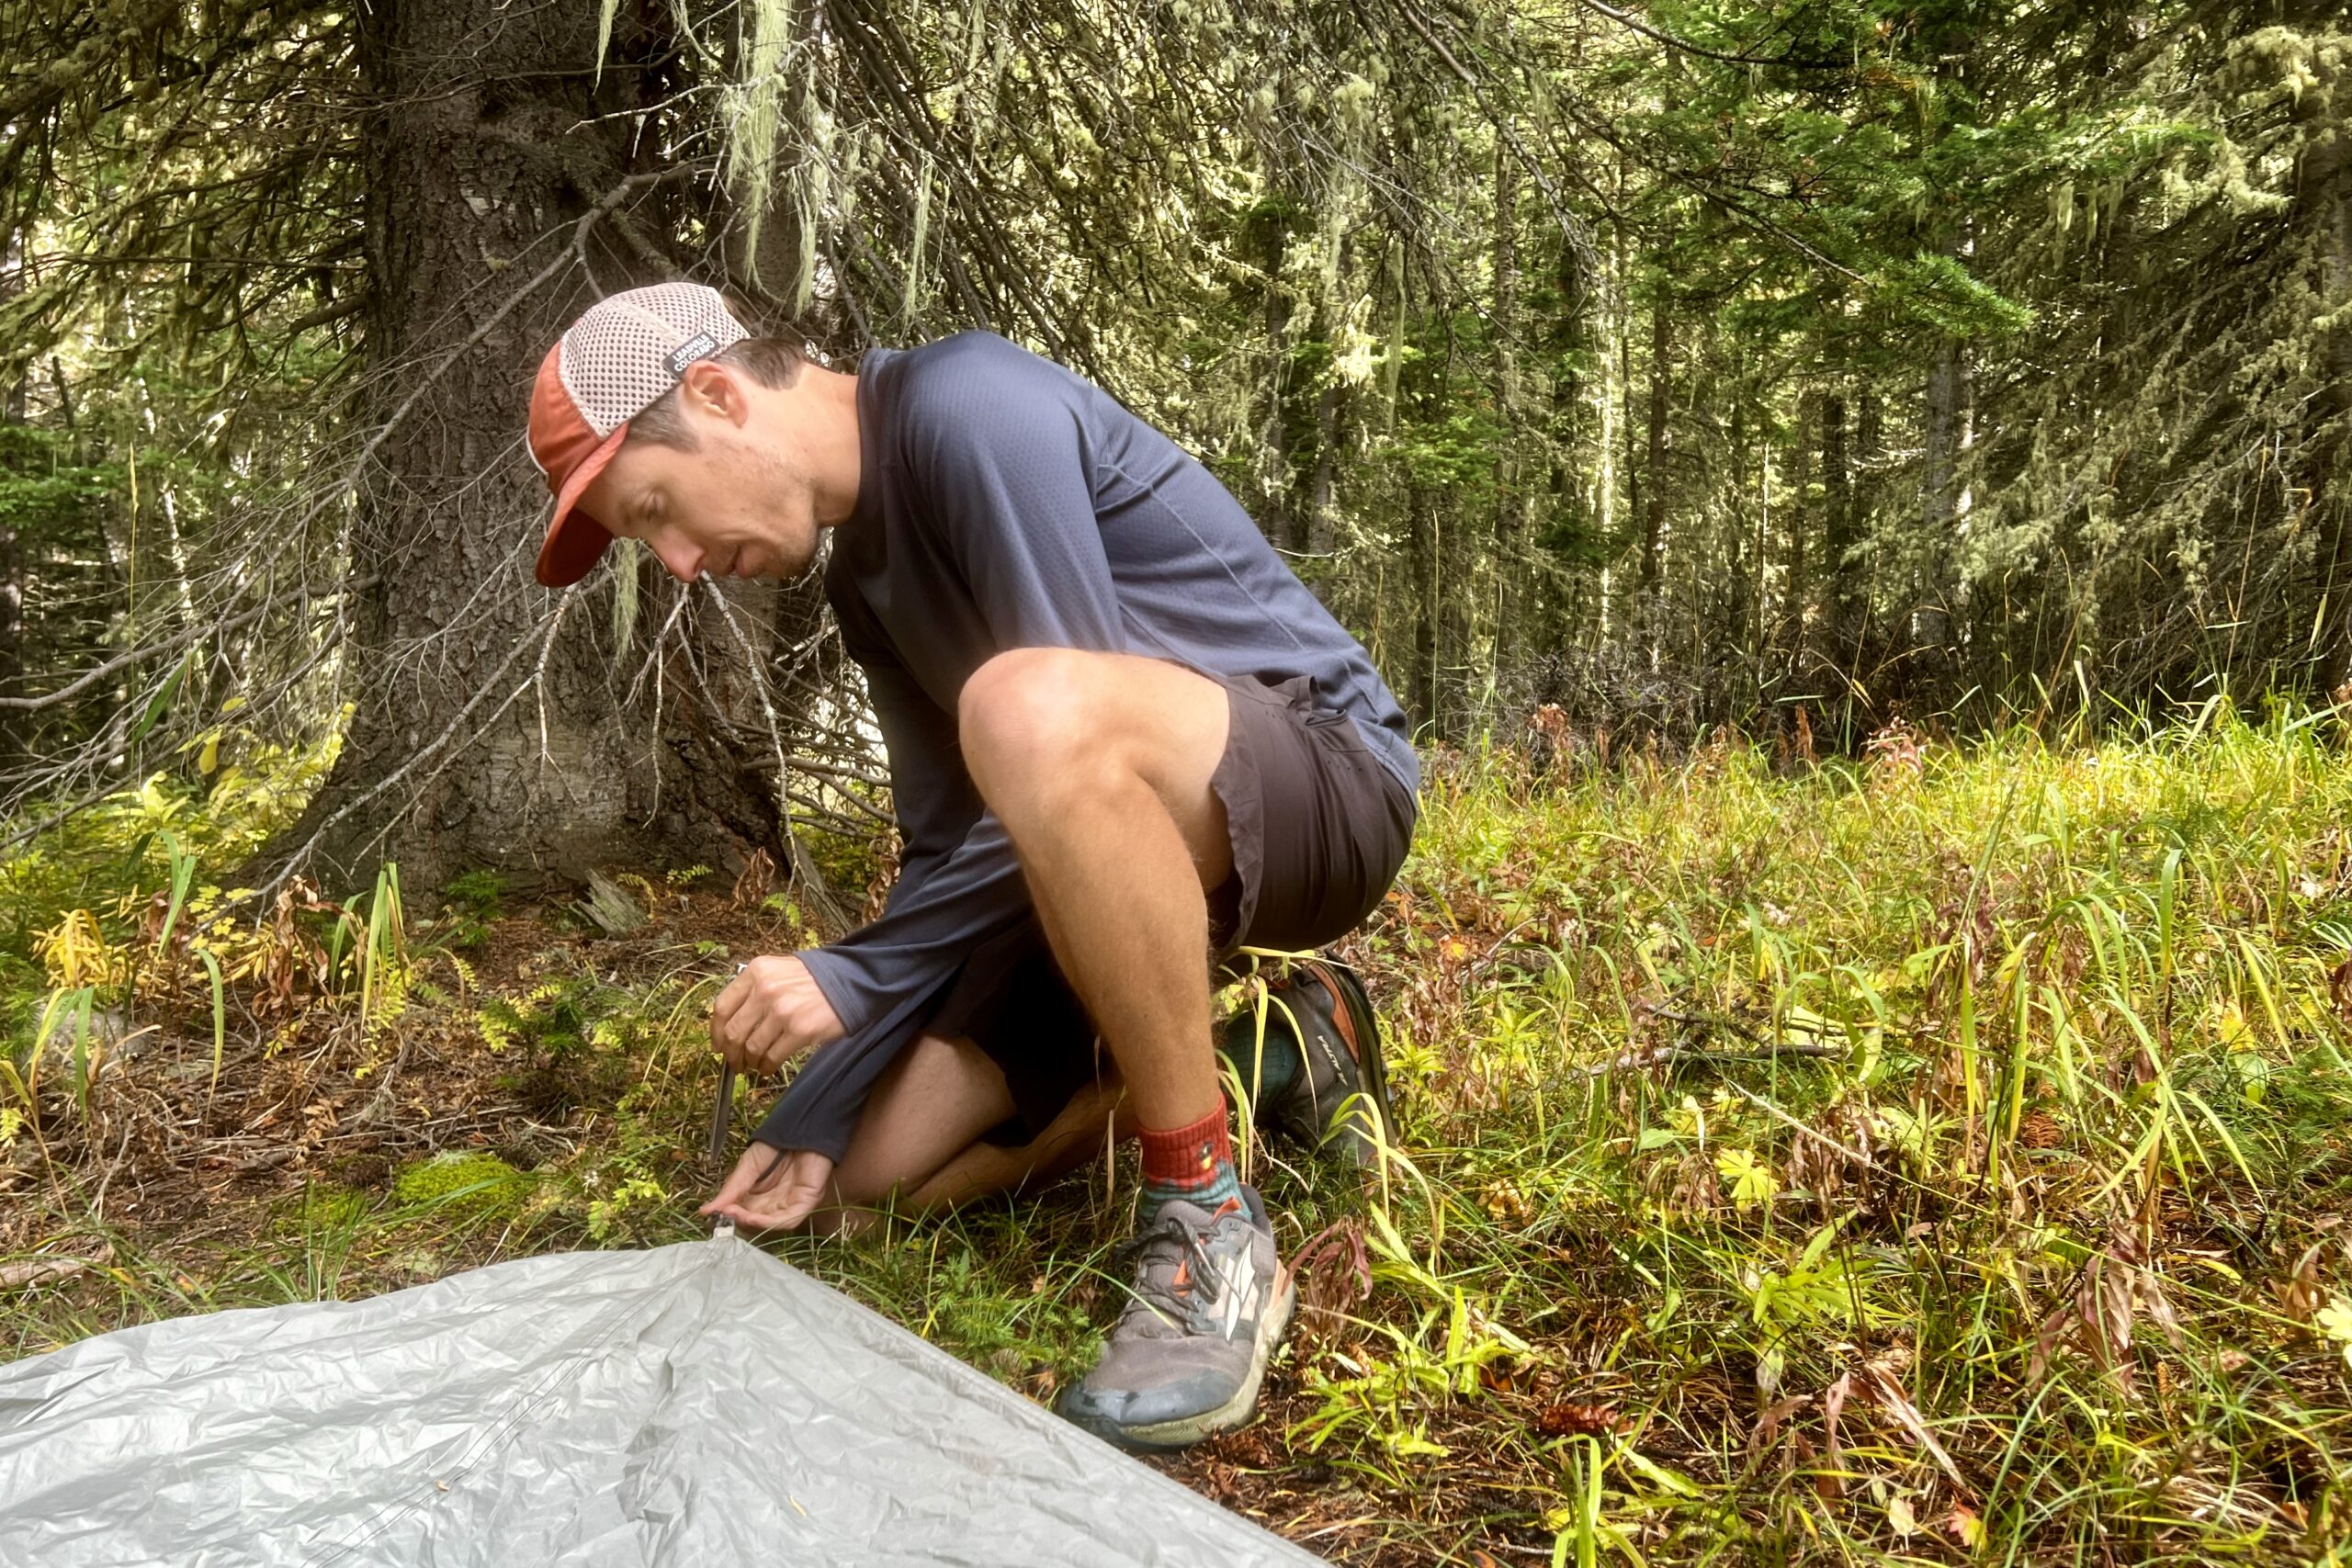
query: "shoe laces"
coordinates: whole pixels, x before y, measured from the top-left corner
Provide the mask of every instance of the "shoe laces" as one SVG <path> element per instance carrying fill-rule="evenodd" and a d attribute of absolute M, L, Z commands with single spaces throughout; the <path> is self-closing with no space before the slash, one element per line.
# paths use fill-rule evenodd
<path fill-rule="evenodd" d="M 1223 1209 L 1211 1216 L 1211 1226 L 1198 1227 L 1177 1215 L 1163 1212 L 1115 1250 L 1116 1262 L 1136 1264 L 1136 1283 L 1121 1318 L 1144 1311 L 1161 1322 L 1182 1325 L 1219 1303 L 1228 1286 L 1208 1257 L 1204 1238 L 1232 1210 Z M 1172 1243 L 1172 1253 L 1160 1249 Z"/>

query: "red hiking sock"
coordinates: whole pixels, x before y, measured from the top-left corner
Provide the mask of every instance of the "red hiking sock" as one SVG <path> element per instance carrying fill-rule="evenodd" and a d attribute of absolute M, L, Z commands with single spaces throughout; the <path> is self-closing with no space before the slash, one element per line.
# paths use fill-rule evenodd
<path fill-rule="evenodd" d="M 1180 1198 L 1213 1211 L 1227 1199 L 1238 1197 L 1227 1111 L 1221 1103 L 1216 1111 L 1187 1125 L 1169 1130 L 1140 1129 L 1145 1211 L 1149 1213 L 1170 1199 Z"/>

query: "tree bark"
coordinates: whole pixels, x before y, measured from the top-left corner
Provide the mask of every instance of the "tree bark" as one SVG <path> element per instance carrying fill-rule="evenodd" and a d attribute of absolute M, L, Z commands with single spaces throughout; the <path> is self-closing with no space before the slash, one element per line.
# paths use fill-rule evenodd
<path fill-rule="evenodd" d="M 1811 591 L 1810 538 L 1816 509 L 1812 499 L 1816 430 L 1820 424 L 1823 399 L 1819 390 L 1809 389 L 1799 394 L 1796 426 L 1791 446 L 1791 483 L 1783 506 L 1783 526 L 1788 541 L 1787 570 L 1781 615 L 1777 618 L 1774 637 L 1782 652 L 1802 652 Z"/>
<path fill-rule="evenodd" d="M 1320 558 L 1336 548 L 1336 496 L 1347 404 L 1346 394 L 1333 361 L 1345 310 L 1335 288 L 1327 288 L 1317 305 L 1317 333 L 1327 347 L 1321 386 L 1315 396 L 1310 426 L 1314 457 L 1311 479 L 1300 525 L 1302 550 Z M 1352 273 L 1353 237 L 1343 234 L 1339 243 L 1335 278 L 1347 278 Z"/>
<path fill-rule="evenodd" d="M 1263 285 L 1258 302 L 1267 363 L 1265 404 L 1261 423 L 1267 476 L 1260 523 L 1270 540 L 1281 549 L 1296 552 L 1307 547 L 1306 526 L 1296 491 L 1291 350 L 1287 333 L 1292 301 L 1281 280 L 1288 244 L 1292 208 L 1287 197 L 1269 196 L 1259 204 L 1250 220 Z"/>
<path fill-rule="evenodd" d="M 1666 300 L 1662 298 L 1653 305 L 1648 393 L 1646 454 L 1642 478 L 1643 531 L 1639 581 L 1645 594 L 1654 595 L 1657 592 L 1667 508 L 1666 477 L 1669 448 L 1671 325 Z"/>
<path fill-rule="evenodd" d="M 0 238 L 0 308 L 20 293 L 23 287 L 23 259 L 21 232 L 12 230 Z M 0 423 L 22 423 L 26 420 L 28 382 L 31 374 L 28 361 L 7 386 L 4 395 L 0 395 Z"/>
<path fill-rule="evenodd" d="M 630 118 L 655 90 L 616 32 L 598 85 L 594 8 L 510 8 L 498 0 L 379 0 L 360 24 L 361 63 L 375 107 L 366 124 L 368 309 L 360 428 L 379 432 L 349 547 L 356 590 L 344 676 L 356 706 L 337 766 L 303 819 L 273 853 L 314 856 L 345 876 L 380 856 L 400 861 L 417 887 L 477 863 L 572 875 L 619 859 L 730 863 L 741 846 L 776 844 L 779 821 L 755 758 L 741 757 L 721 720 L 745 698 L 722 678 L 733 642 L 704 590 L 664 671 L 659 728 L 623 710 L 624 671 L 603 636 L 609 573 L 552 596 L 528 579 L 548 506 L 545 486 L 517 443 L 537 364 L 568 321 L 598 292 L 643 281 L 640 263 L 582 221 L 620 196 L 638 139 Z M 579 260 L 545 276 L 549 260 L 578 245 Z"/>
<path fill-rule="evenodd" d="M 1495 151 L 1495 222 L 1493 241 L 1493 354 L 1498 413 L 1501 430 L 1498 459 L 1493 566 L 1498 578 L 1493 649 L 1497 675 L 1510 662 L 1519 647 L 1521 595 L 1528 574 L 1522 543 L 1526 506 L 1521 456 L 1524 409 L 1516 344 L 1521 327 L 1517 218 L 1519 164 L 1505 138 L 1498 137 Z"/>
<path fill-rule="evenodd" d="M 1549 558 L 1591 551 L 1595 531 L 1602 531 L 1615 481 L 1611 421 L 1606 407 L 1593 422 L 1589 444 L 1578 440 L 1586 425 L 1582 402 L 1590 384 L 1578 371 L 1584 351 L 1590 351 L 1589 293 L 1572 246 L 1562 243 L 1553 272 L 1562 307 L 1549 320 L 1545 342 L 1552 363 L 1551 398 L 1547 419 L 1548 475 L 1541 535 L 1533 543 Z M 1578 571 L 1566 592 L 1545 597 L 1538 603 L 1538 626 L 1530 628 L 1529 642 L 1547 652 L 1564 642 L 1563 622 L 1575 615 L 1589 574 Z M 1611 399 L 1605 336 L 1594 357 L 1602 363 L 1596 379 L 1605 406 Z M 1589 451 L 1594 458 L 1589 475 L 1582 457 Z M 1558 581 L 1547 570 L 1546 587 Z M 1589 484 L 1593 500 L 1585 501 Z"/>
<path fill-rule="evenodd" d="M 1820 433 L 1823 493 L 1823 557 L 1832 589 L 1825 606 L 1833 620 L 1845 616 L 1852 607 L 1857 583 L 1849 555 L 1855 543 L 1853 492 L 1848 447 L 1847 406 L 1841 381 L 1826 391 L 1821 399 Z"/>
<path fill-rule="evenodd" d="M 1414 607 L 1413 626 L 1413 662 L 1409 685 L 1415 728 L 1440 724 L 1439 638 L 1442 615 L 1442 570 L 1439 558 L 1440 528 L 1436 493 L 1425 486 L 1413 485 L 1408 494 Z"/>
<path fill-rule="evenodd" d="M 1344 414 L 1342 389 L 1336 377 L 1328 379 L 1316 399 L 1317 454 L 1310 496 L 1306 547 L 1317 558 L 1329 555 L 1336 547 L 1336 497 L 1339 458 Z"/>
<path fill-rule="evenodd" d="M 17 528 L 0 519 L 0 694 L 22 695 L 23 652 L 22 649 L 23 558 Z M 11 230 L 0 242 L 0 307 L 20 292 L 23 284 L 21 242 L 17 231 Z M 27 384 L 30 373 L 28 364 L 24 373 L 16 378 L 0 401 L 0 425 L 22 425 L 27 413 Z M 11 767 L 19 760 L 19 723 L 17 714 L 0 711 L 0 767 Z"/>
<path fill-rule="evenodd" d="M 1728 389 L 1730 408 L 1725 436 L 1730 468 L 1723 504 L 1728 536 L 1724 546 L 1721 615 L 1700 618 L 1713 623 L 1703 632 L 1702 656 L 1734 664 L 1743 663 L 1741 645 L 1760 592 L 1761 558 L 1752 558 L 1747 482 L 1751 459 L 1747 404 L 1743 377 L 1738 373 L 1739 355 L 1734 347 Z M 1695 600 L 1703 606 L 1703 595 Z"/>
<path fill-rule="evenodd" d="M 2324 428 L 2314 446 L 2310 481 L 2313 509 L 2323 530 L 2321 591 L 2326 617 L 2320 673 L 2321 690 L 2333 694 L 2352 680 L 2352 476 L 2345 471 L 2352 457 L 2352 324 L 2346 318 L 2352 315 L 2352 67 L 2340 67 L 2323 91 L 2307 91 L 2306 114 L 2328 122 L 2313 128 L 2312 147 L 2301 172 L 2309 218 L 2317 231 L 2320 295 L 2332 320 L 2320 356 L 2324 375 L 2313 408 Z"/>
<path fill-rule="evenodd" d="M 1923 455 L 1919 513 L 1923 558 L 1914 584 L 1912 626 L 1916 652 L 1939 659 L 1949 639 L 1949 617 L 1944 609 L 1942 564 L 1950 558 L 1959 518 L 1959 470 L 1965 379 L 1962 344 L 1955 338 L 1939 335 L 1932 349 L 1923 396 Z"/>
<path fill-rule="evenodd" d="M 1844 447 L 1839 465 L 1848 477 L 1842 531 L 1838 548 L 1839 615 L 1831 647 L 1841 668 L 1850 676 L 1858 671 L 1870 632 L 1871 614 L 1871 577 L 1861 553 L 1867 542 L 1876 493 L 1875 475 L 1884 457 L 1883 402 L 1866 376 L 1854 380 L 1856 401 L 1852 438 Z"/>

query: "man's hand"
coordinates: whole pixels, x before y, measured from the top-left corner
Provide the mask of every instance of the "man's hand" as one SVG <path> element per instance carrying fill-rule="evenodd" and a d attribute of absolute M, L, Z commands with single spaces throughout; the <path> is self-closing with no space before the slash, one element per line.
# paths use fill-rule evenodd
<path fill-rule="evenodd" d="M 774 1072 L 793 1056 L 839 1038 L 844 1028 L 798 956 L 787 955 L 755 958 L 721 991 L 714 1003 L 711 1026 L 714 1046 L 729 1064 L 743 1071 Z"/>
<path fill-rule="evenodd" d="M 756 1142 L 748 1148 L 714 1198 L 700 1209 L 701 1214 L 723 1216 L 745 1230 L 785 1229 L 799 1225 L 831 1197 L 834 1162 L 822 1155 L 807 1150 L 781 1150 Z"/>

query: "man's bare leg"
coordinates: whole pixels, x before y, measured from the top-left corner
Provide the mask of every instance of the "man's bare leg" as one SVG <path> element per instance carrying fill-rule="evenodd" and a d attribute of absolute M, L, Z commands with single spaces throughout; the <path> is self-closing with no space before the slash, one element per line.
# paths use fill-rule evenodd
<path fill-rule="evenodd" d="M 902 1206 L 911 1213 L 930 1213 L 955 1208 L 998 1193 L 1015 1192 L 1051 1182 L 1134 1135 L 1134 1120 L 1114 1078 L 1086 1087 L 1074 1096 L 1046 1129 L 1023 1146 L 1001 1147 L 976 1141 L 904 1196 Z"/>
<path fill-rule="evenodd" d="M 1014 1104 L 1000 1068 L 970 1041 L 924 1035 L 876 1081 L 834 1179 L 832 1202 L 810 1217 L 815 1229 L 854 1232 L 880 1213 L 926 1213 L 1055 1179 L 1133 1131 L 1115 1077 L 1080 1090 L 1046 1130 L 1024 1145 L 1004 1148 L 979 1140 L 1013 1113 Z"/>
<path fill-rule="evenodd" d="M 1064 973 L 1090 1010 L 1121 1070 L 1137 1124 L 1155 1129 L 1184 1126 L 1224 1110 L 1211 1038 L 1206 892 L 1232 872 L 1226 813 L 1210 783 L 1227 742 L 1228 696 L 1218 683 L 1176 665 L 1140 657 L 1034 648 L 1001 654 L 968 680 L 958 706 L 966 764 L 1015 844 L 1050 943 Z"/>
<path fill-rule="evenodd" d="M 833 1180 L 840 1204 L 848 1208 L 870 1208 L 894 1190 L 910 1191 L 1014 1111 L 1013 1100 L 1000 1068 L 971 1042 L 924 1034 L 910 1046 L 880 1076 L 867 1100 Z"/>
<path fill-rule="evenodd" d="M 1060 649 L 1027 649 L 993 659 L 967 682 L 960 711 L 967 765 L 1015 841 L 1055 956 L 1102 1031 L 1127 1089 L 1114 1135 L 1131 1135 L 1136 1126 L 1177 1127 L 1224 1112 L 1210 1030 L 1205 889 L 1223 884 L 1232 870 L 1225 811 L 1209 784 L 1227 741 L 1227 700 L 1222 686 L 1161 660 Z M 924 1037 L 885 1074 L 869 1100 L 834 1183 L 833 1224 L 893 1195 L 911 1209 L 951 1205 L 1069 1169 L 1097 1145 L 1119 1099 L 1114 1089 L 1082 1094 L 1026 1148 L 1000 1150 L 978 1140 L 1013 1110 L 1000 1070 L 970 1043 Z"/>
<path fill-rule="evenodd" d="M 1288 1322 L 1295 1292 L 1284 1286 L 1269 1217 L 1235 1172 L 1211 1034 L 1206 894 L 1232 874 L 1228 822 L 1211 784 L 1227 745 L 1231 700 L 1222 685 L 1177 666 L 1129 656 L 1030 649 L 997 656 L 969 678 L 959 702 L 959 736 L 973 781 L 1008 830 L 1060 969 L 1088 1006 L 1124 1076 L 1143 1146 L 1143 1191 L 1151 1214 L 1136 1242 L 1129 1297 L 1093 1371 L 1066 1389 L 1057 1406 L 1067 1417 L 1117 1441 L 1139 1447 L 1177 1448 L 1247 1422 L 1254 1412 L 1267 1360 Z"/>

